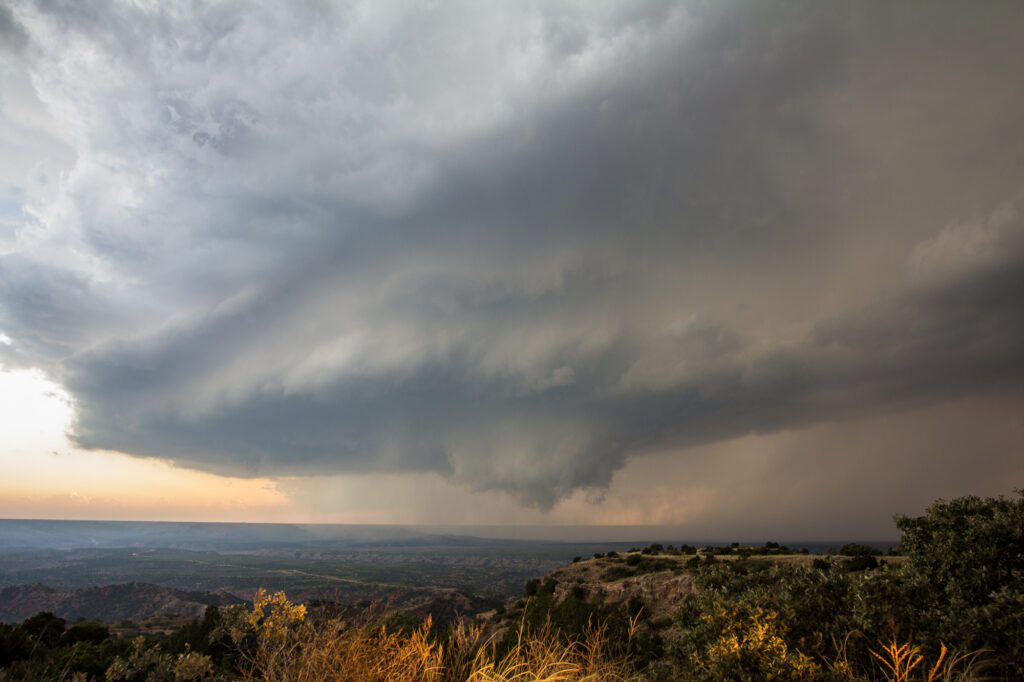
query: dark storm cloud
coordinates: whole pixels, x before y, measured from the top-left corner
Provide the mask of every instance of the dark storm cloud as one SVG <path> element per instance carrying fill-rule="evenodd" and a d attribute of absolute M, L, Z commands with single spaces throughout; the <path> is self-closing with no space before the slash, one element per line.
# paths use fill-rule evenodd
<path fill-rule="evenodd" d="M 916 249 L 904 270 L 903 283 L 866 306 L 818 322 L 801 342 L 746 354 L 662 391 L 650 391 L 632 401 L 639 415 L 646 415 L 656 445 L 675 438 L 682 444 L 724 439 L 751 432 L 764 432 L 938 402 L 968 395 L 1018 395 L 1024 371 L 1024 310 L 1019 303 L 1024 292 L 1024 217 L 1018 203 L 1002 207 L 984 222 L 953 227 Z"/>
<path fill-rule="evenodd" d="M 423 336 L 415 353 L 425 357 L 402 370 L 368 370 L 346 379 L 323 382 L 307 377 L 296 394 L 278 383 L 258 385 L 190 414 L 186 405 L 151 407 L 157 385 L 171 396 L 202 396 L 202 377 L 230 364 L 247 336 L 269 337 L 268 315 L 258 307 L 237 312 L 214 328 L 134 358 L 131 347 L 105 349 L 107 358 L 84 354 L 67 384 L 77 396 L 102 396 L 104 400 L 82 405 L 79 437 L 85 445 L 115 444 L 126 451 L 159 455 L 171 446 L 180 460 L 230 473 L 401 470 L 439 471 L 481 488 L 510 490 L 533 504 L 549 505 L 578 487 L 606 485 L 628 454 L 671 445 L 691 445 L 978 394 L 1015 393 L 1024 377 L 1024 314 L 1019 303 L 1024 291 L 1024 249 L 1002 250 L 1024 238 L 1024 220 L 1010 207 L 986 224 L 960 227 L 967 240 L 989 242 L 994 250 L 979 254 L 953 254 L 962 261 L 950 265 L 919 258 L 908 264 L 904 285 L 863 308 L 819 323 L 802 342 L 758 352 L 747 349 L 735 331 L 687 322 L 668 330 L 668 348 L 649 344 L 627 329 L 617 329 L 601 347 L 581 353 L 585 333 L 552 350 L 531 381 L 523 375 L 539 368 L 490 374 L 486 357 L 491 348 L 527 325 L 537 326 L 548 304 L 532 300 L 525 304 L 533 322 L 515 316 L 521 301 L 484 302 L 445 320 L 415 320 L 410 327 Z M 662 373 L 646 377 L 636 371 L 658 353 L 697 361 L 697 370 L 665 384 Z M 585 310 L 587 295 L 560 292 L 554 307 Z M 564 336 L 572 321 L 560 314 L 552 329 Z M 116 382 L 106 385 L 79 385 L 79 376 Z M 412 294 L 411 309 L 430 310 L 431 304 Z M 607 295 L 597 282 L 584 283 L 601 300 Z M 205 366 L 193 354 L 201 348 Z M 404 342 L 399 331 L 388 339 Z"/>
<path fill-rule="evenodd" d="M 24 48 L 27 43 L 27 37 L 19 25 L 15 21 L 9 7 L 0 7 L 0 48 L 14 52 L 17 52 Z"/>
<path fill-rule="evenodd" d="M 969 39 L 949 48 L 946 69 L 979 76 L 963 87 L 975 98 L 999 93 L 1001 106 L 988 113 L 939 112 L 929 126 L 917 125 L 918 106 L 884 83 L 900 67 L 923 101 L 947 88 L 920 59 L 922 45 L 880 45 L 870 26 L 914 25 L 921 17 L 867 4 L 858 9 L 786 4 L 656 4 L 409 8 L 402 3 L 303 4 L 286 10 L 242 4 L 188 9 L 100 4 L 61 6 L 16 4 L 9 23 L 26 36 L 38 96 L 61 120 L 79 155 L 56 195 L 29 199 L 31 217 L 13 251 L 0 257 L 0 323 L 20 361 L 45 368 L 75 396 L 79 444 L 159 457 L 218 472 L 281 475 L 326 472 L 433 471 L 478 490 L 506 490 L 528 503 L 547 507 L 579 488 L 604 488 L 629 456 L 666 445 L 690 445 L 977 393 L 1017 390 L 1024 336 L 1018 301 L 1024 264 L 1024 230 L 1016 200 L 1024 175 L 1004 172 L 1020 140 L 993 138 L 988 130 L 1024 110 L 1019 84 L 988 67 L 1022 50 L 988 35 L 1014 16 L 975 27 L 982 54 Z M 931 162 L 935 136 L 974 153 L 971 183 Z M 935 39 L 954 33 L 962 17 L 945 8 L 920 8 Z M 870 152 L 861 141 L 902 132 L 907 142 Z M 865 101 L 881 87 L 895 99 L 887 104 Z"/>

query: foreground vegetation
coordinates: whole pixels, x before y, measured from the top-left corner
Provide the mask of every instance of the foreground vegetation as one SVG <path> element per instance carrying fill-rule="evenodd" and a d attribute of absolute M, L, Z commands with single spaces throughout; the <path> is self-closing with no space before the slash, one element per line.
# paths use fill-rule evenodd
<path fill-rule="evenodd" d="M 521 600 L 496 612 L 488 622 L 465 620 L 446 626 L 371 611 L 361 616 L 290 603 L 282 593 L 259 593 L 251 606 L 211 607 L 204 618 L 183 626 L 165 638 L 114 639 L 101 623 L 66 625 L 50 614 L 39 614 L 16 627 L 0 626 L 0 679 L 135 680 L 675 680 L 967 680 L 1024 678 L 1024 499 L 966 497 L 932 505 L 922 517 L 898 517 L 904 561 L 880 563 L 870 548 L 851 544 L 843 548 L 853 559 L 820 558 L 788 563 L 736 547 L 704 552 L 655 546 L 625 554 L 603 553 L 604 582 L 635 580 L 639 576 L 690 576 L 694 590 L 672 618 L 653 619 L 639 594 L 618 603 L 606 603 L 600 589 L 558 585 L 554 579 L 530 581 Z"/>

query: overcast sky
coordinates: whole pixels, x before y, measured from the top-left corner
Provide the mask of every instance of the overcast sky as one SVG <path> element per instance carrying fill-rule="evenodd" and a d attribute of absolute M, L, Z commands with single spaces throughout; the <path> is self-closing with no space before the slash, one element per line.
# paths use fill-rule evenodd
<path fill-rule="evenodd" d="M 115 452 L 234 481 L 259 480 L 283 518 L 453 523 L 668 523 L 707 537 L 721 533 L 815 537 L 892 535 L 892 513 L 917 513 L 938 496 L 1007 494 L 1024 485 L 1024 14 L 1023 3 L 601 2 L 14 2 L 0 5 L 0 359 L 14 404 L 18 377 L 35 376 L 71 407 L 68 450 Z M 53 454 L 8 447 L 6 466 L 28 470 Z M 80 506 L 75 514 L 103 516 L 106 508 Z M 11 501 L 0 513 L 34 515 Z"/>

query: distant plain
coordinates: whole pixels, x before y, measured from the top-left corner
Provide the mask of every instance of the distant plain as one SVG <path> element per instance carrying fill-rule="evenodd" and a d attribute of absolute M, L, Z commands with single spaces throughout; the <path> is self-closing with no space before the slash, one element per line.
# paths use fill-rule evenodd
<path fill-rule="evenodd" d="M 454 590 L 484 598 L 505 599 L 520 594 L 524 582 L 582 556 L 656 542 L 702 546 L 721 543 L 715 540 L 696 541 L 664 535 L 665 528 L 632 528 L 634 541 L 593 541 L 595 529 L 587 529 L 588 541 L 507 538 L 515 529 L 494 529 L 505 538 L 453 533 L 459 528 L 445 528 L 445 534 L 425 527 L 208 523 L 0 520 L 0 587 L 40 583 L 64 592 L 93 586 L 139 582 L 202 592 L 227 592 L 247 598 L 259 587 L 287 592 L 301 598 L 329 598 L 344 602 L 384 596 L 395 591 Z M 844 543 L 839 541 L 785 542 L 818 554 Z M 583 534 L 576 528 L 547 528 L 547 536 Z M 608 536 L 621 537 L 622 529 L 608 528 Z M 893 543 L 875 542 L 882 549 Z M 477 534 L 488 529 L 467 529 Z"/>

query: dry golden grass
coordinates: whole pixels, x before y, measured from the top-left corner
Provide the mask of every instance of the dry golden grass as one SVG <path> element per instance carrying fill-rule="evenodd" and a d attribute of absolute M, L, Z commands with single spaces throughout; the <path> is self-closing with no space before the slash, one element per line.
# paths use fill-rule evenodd
<path fill-rule="evenodd" d="M 935 662 L 927 662 L 919 647 L 908 642 L 900 643 L 895 635 L 886 642 L 878 641 L 878 648 L 869 649 L 870 655 L 877 660 L 881 678 L 887 682 L 909 682 L 920 679 L 924 682 L 976 682 L 992 679 L 984 674 L 989 663 L 984 657 L 986 650 L 957 654 L 949 651 L 945 644 L 940 642 L 940 650 Z M 839 647 L 839 654 L 829 667 L 834 676 L 856 682 L 864 682 L 880 678 L 854 674 L 847 658 L 847 647 L 850 637 L 859 634 L 853 631 Z"/>
<path fill-rule="evenodd" d="M 629 660 L 612 656 L 604 627 L 591 625 L 581 642 L 567 642 L 548 624 L 537 633 L 525 634 L 521 629 L 516 644 L 506 653 L 498 657 L 494 639 L 485 637 L 482 625 L 457 623 L 442 641 L 429 619 L 412 631 L 390 630 L 386 627 L 332 620 L 311 624 L 302 608 L 287 602 L 282 593 L 267 595 L 260 591 L 251 610 L 239 608 L 226 612 L 225 629 L 241 652 L 239 671 L 243 679 L 273 682 L 351 681 L 370 682 L 533 682 L 579 681 L 614 682 L 631 679 Z"/>
<path fill-rule="evenodd" d="M 971 682 L 975 680 L 987 679 L 981 675 L 986 664 L 982 658 L 984 651 L 978 651 L 957 655 L 951 655 L 944 643 L 940 643 L 940 652 L 932 666 L 924 665 L 916 675 L 915 673 L 924 661 L 920 648 L 909 643 L 900 644 L 894 639 L 887 643 L 879 642 L 881 651 L 870 650 L 871 655 L 879 661 L 886 679 L 891 682 L 908 682 L 919 677 L 925 682 Z"/>
<path fill-rule="evenodd" d="M 458 622 L 448 631 L 438 632 L 429 619 L 411 630 L 393 629 L 372 621 L 354 622 L 332 619 L 314 622 L 306 617 L 305 607 L 289 603 L 283 593 L 268 595 L 260 590 L 251 610 L 241 606 L 226 608 L 221 632 L 230 636 L 238 651 L 237 670 L 242 679 L 272 682 L 576 682 L 619 682 L 638 678 L 627 656 L 615 656 L 604 625 L 591 623 L 580 640 L 568 641 L 549 623 L 531 633 L 520 627 L 515 644 L 500 655 L 494 635 L 488 636 L 482 625 Z M 727 637 L 700 655 L 703 678 L 732 679 L 730 673 L 740 662 L 755 659 L 770 679 L 844 679 L 856 682 L 883 680 L 890 682 L 973 682 L 984 679 L 983 651 L 960 655 L 949 652 L 943 644 L 935 661 L 927 661 L 920 648 L 894 637 L 869 649 L 878 669 L 866 676 L 864 668 L 854 673 L 846 654 L 853 632 L 837 647 L 839 656 L 820 667 L 801 653 L 786 649 L 772 615 L 758 611 L 749 618 L 736 617 Z M 638 626 L 634 619 L 628 636 L 632 639 Z"/>

